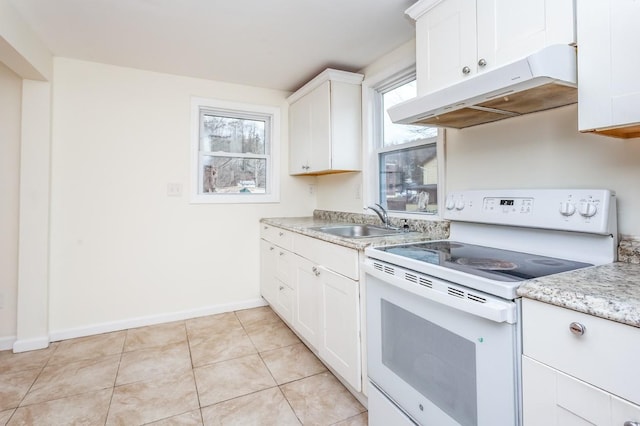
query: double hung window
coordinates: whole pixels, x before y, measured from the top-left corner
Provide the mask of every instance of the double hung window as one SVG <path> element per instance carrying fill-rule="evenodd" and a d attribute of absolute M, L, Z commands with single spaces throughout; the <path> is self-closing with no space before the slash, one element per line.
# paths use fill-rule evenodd
<path fill-rule="evenodd" d="M 226 102 L 194 98 L 192 108 L 193 132 L 192 161 L 193 165 L 192 176 L 192 201 L 205 203 L 244 202 L 276 202 L 278 197 L 275 160 L 275 148 L 278 142 L 279 113 L 276 108 L 237 104 Z"/>
<path fill-rule="evenodd" d="M 438 213 L 438 187 L 437 128 L 397 124 L 392 123 L 387 112 L 388 108 L 416 96 L 416 83 L 414 75 L 410 75 L 381 86 L 376 89 L 377 121 L 375 157 L 378 175 L 378 200 L 386 208 L 391 211 L 434 214 Z"/>

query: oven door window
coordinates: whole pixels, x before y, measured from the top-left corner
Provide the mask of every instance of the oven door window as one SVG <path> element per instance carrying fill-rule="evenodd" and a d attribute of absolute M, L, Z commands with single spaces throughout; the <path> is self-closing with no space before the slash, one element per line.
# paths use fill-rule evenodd
<path fill-rule="evenodd" d="M 494 321 L 472 313 L 478 301 L 456 297 L 456 293 L 435 295 L 433 289 L 407 283 L 375 270 L 366 275 L 368 376 L 371 382 L 418 424 L 445 426 L 498 426 L 518 424 L 518 410 L 517 369 L 519 345 L 517 324 Z M 516 310 L 516 303 L 485 295 L 488 304 Z M 451 285 L 430 276 L 434 288 L 443 285 Z"/>
<path fill-rule="evenodd" d="M 452 418 L 464 425 L 477 425 L 476 344 L 450 331 L 382 299 L 381 304 L 382 326 L 382 363 L 413 388 L 435 404 Z"/>

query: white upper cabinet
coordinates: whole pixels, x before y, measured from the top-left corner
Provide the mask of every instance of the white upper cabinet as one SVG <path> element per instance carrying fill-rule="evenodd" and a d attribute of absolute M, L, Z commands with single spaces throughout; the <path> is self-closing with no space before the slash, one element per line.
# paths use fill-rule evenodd
<path fill-rule="evenodd" d="M 290 150 L 289 173 L 293 175 L 334 173 L 348 171 L 357 171 L 361 169 L 361 83 L 364 75 L 329 69 L 327 69 L 288 98 L 289 105 L 289 134 Z"/>
<path fill-rule="evenodd" d="M 633 0 L 579 0 L 577 7 L 578 64 L 579 83 L 578 87 L 579 113 L 579 130 L 587 132 L 594 131 L 605 135 L 624 138 L 640 137 L 640 80 L 637 73 L 640 68 L 640 56 L 637 52 L 640 45 L 640 31 L 637 26 L 640 21 L 640 2 Z"/>
<path fill-rule="evenodd" d="M 574 0 L 422 0 L 406 11 L 416 22 L 416 48 L 418 95 L 423 95 L 446 87 L 466 78 L 524 57 L 547 46 L 555 44 L 570 44 L 575 42 Z"/>

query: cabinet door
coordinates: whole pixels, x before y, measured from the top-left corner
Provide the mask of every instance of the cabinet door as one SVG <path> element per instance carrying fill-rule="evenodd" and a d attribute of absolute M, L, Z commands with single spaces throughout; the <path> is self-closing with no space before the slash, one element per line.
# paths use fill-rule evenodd
<path fill-rule="evenodd" d="M 476 6 L 475 1 L 465 0 L 448 0 L 440 3 L 416 21 L 416 48 L 418 95 L 429 93 L 450 85 L 464 78 L 475 75 L 477 66 L 476 29 Z M 466 67 L 470 70 L 466 73 L 462 70 Z"/>
<path fill-rule="evenodd" d="M 524 355 L 522 359 L 523 416 L 524 426 L 578 426 L 582 425 L 615 426 L 621 426 L 628 421 L 640 421 L 640 407 L 575 378 L 536 361 Z"/>
<path fill-rule="evenodd" d="M 308 161 L 309 168 L 308 172 L 312 173 L 322 171 L 330 170 L 332 165 L 331 160 L 332 153 L 331 146 L 332 142 L 331 135 L 331 110 L 330 106 L 331 98 L 331 82 L 327 81 L 305 96 L 309 98 L 310 106 L 310 149 Z"/>
<path fill-rule="evenodd" d="M 625 400 L 612 396 L 611 401 L 612 413 L 611 422 L 612 426 L 618 426 L 623 425 L 627 422 L 635 422 L 640 423 L 640 406 L 631 403 Z"/>
<path fill-rule="evenodd" d="M 360 334 L 359 283 L 321 267 L 318 277 L 321 283 L 321 341 L 319 347 L 319 354 L 329 365 L 357 391 L 361 391 Z"/>
<path fill-rule="evenodd" d="M 319 305 L 320 281 L 316 275 L 318 270 L 317 266 L 307 259 L 297 256 L 295 267 L 295 303 L 293 324 L 296 331 L 313 347 L 317 349 L 319 338 Z"/>
<path fill-rule="evenodd" d="M 298 174 L 304 174 L 308 171 L 311 143 L 311 100 L 308 96 L 304 96 L 289 106 L 289 138 L 290 142 L 289 151 L 289 173 L 293 175 Z"/>
<path fill-rule="evenodd" d="M 580 77 L 579 92 L 579 130 L 583 131 L 632 126 L 628 129 L 603 131 L 604 134 L 621 137 L 638 137 L 640 133 L 640 93 L 640 81 L 637 77 L 637 71 L 640 66 L 640 59 L 636 52 L 640 37 L 637 27 L 640 16 L 640 3 L 634 0 L 580 0 L 577 6 L 578 17 L 577 21 L 579 42 L 578 57 L 578 72 Z"/>
<path fill-rule="evenodd" d="M 526 56 L 552 44 L 569 44 L 575 42 L 575 33 L 573 0 L 477 0 L 477 64 L 483 63 L 487 65 L 477 67 L 479 72 L 503 65 Z"/>
<path fill-rule="evenodd" d="M 273 305 L 277 299 L 277 284 L 275 275 L 275 266 L 276 246 L 272 243 L 261 238 L 260 243 L 260 283 L 261 293 L 263 297 L 269 304 Z"/>

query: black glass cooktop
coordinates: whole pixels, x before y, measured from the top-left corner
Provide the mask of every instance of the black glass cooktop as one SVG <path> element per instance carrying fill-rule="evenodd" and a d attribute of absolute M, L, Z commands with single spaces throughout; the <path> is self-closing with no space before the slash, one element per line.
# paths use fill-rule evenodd
<path fill-rule="evenodd" d="M 416 243 L 394 246 L 376 247 L 376 249 L 387 253 L 452 269 L 501 281 L 520 281 L 591 266 L 591 264 L 562 259 L 500 249 L 451 241 L 431 241 L 433 242 Z"/>

